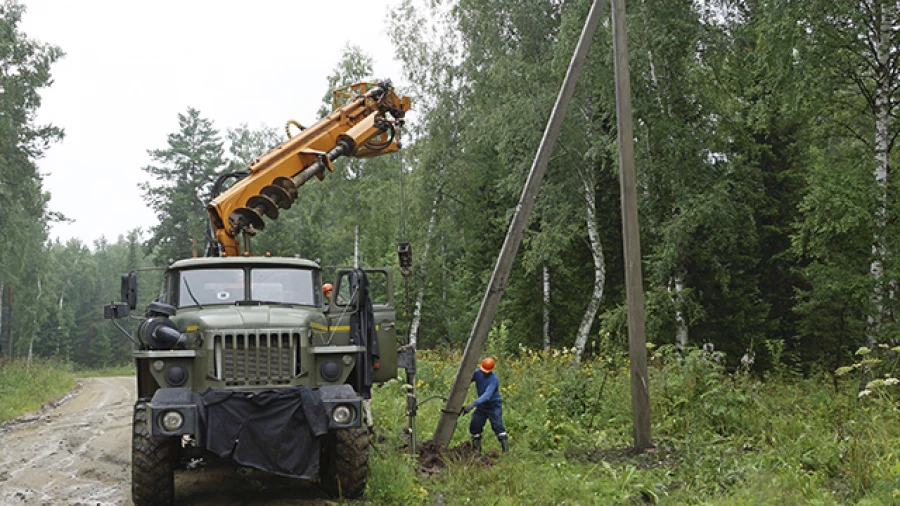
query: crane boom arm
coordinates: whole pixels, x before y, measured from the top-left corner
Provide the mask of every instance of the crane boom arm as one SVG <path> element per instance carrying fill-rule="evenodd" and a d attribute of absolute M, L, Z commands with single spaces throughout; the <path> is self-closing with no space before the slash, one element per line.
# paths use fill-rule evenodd
<path fill-rule="evenodd" d="M 341 156 L 350 156 L 361 158 L 390 153 L 400 149 L 399 129 L 410 106 L 410 98 L 397 96 L 389 80 L 379 83 L 358 83 L 335 92 L 335 108 L 330 114 L 258 158 L 249 167 L 249 174 L 212 200 L 207 207 L 220 254 L 224 256 L 235 256 L 240 254 L 237 238 L 243 231 L 251 235 L 265 227 L 263 216 L 276 220 L 280 209 L 289 209 L 297 195 L 297 189 L 313 177 L 323 180 L 326 170 L 333 171 L 332 161 Z"/>

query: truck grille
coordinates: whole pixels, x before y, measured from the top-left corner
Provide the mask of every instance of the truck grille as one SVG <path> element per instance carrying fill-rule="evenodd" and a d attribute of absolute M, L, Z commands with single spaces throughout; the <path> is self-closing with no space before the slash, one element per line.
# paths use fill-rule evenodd
<path fill-rule="evenodd" d="M 226 382 L 226 386 L 257 386 L 289 384 L 297 368 L 297 354 L 299 339 L 299 334 L 288 331 L 216 333 L 213 337 L 213 347 L 214 351 L 210 365 L 210 375 Z"/>

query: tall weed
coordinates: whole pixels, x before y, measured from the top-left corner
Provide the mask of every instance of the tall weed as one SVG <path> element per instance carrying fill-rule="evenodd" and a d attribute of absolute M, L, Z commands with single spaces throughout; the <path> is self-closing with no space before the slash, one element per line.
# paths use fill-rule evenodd
<path fill-rule="evenodd" d="M 638 456 L 626 451 L 633 441 L 628 357 L 596 350 L 587 361 L 577 365 L 572 350 L 536 351 L 520 347 L 512 354 L 506 342 L 496 369 L 500 377 L 505 421 L 510 437 L 511 452 L 487 467 L 470 462 L 450 462 L 444 472 L 429 478 L 419 477 L 405 453 L 405 390 L 398 380 L 375 391 L 376 421 L 385 438 L 382 448 L 390 476 L 374 478 L 388 483 L 376 503 L 501 504 L 844 504 L 849 503 L 894 504 L 900 497 L 900 426 L 894 404 L 887 396 L 872 394 L 859 401 L 852 381 L 838 382 L 837 389 L 830 376 L 805 379 L 784 371 L 761 380 L 745 370 L 729 371 L 717 359 L 713 350 L 658 347 L 649 359 L 652 435 L 659 448 L 653 453 Z M 416 424 L 417 441 L 431 439 L 460 359 L 460 353 L 420 352 L 417 394 L 421 403 Z M 468 439 L 468 417 L 460 417 L 451 446 Z M 485 452 L 500 448 L 494 437 L 485 437 Z M 472 387 L 466 401 L 476 397 Z"/>
<path fill-rule="evenodd" d="M 61 397 L 75 384 L 70 364 L 48 359 L 35 359 L 29 367 L 25 360 L 6 360 L 0 359 L 0 422 L 10 420 L 24 413 L 36 410 L 44 403 Z"/>

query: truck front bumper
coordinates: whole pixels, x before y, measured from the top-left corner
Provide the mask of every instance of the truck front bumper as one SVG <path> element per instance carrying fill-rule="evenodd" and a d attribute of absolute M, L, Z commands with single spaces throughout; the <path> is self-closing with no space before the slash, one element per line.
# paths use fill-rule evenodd
<path fill-rule="evenodd" d="M 256 391 L 209 389 L 202 393 L 197 393 L 185 388 L 167 388 L 158 390 L 151 401 L 152 433 L 157 436 L 191 436 L 195 445 L 223 459 L 229 459 L 240 465 L 288 477 L 311 479 L 317 477 L 322 436 L 337 429 L 361 426 L 361 399 L 350 385 L 331 385 L 314 390 L 304 386 Z"/>
<path fill-rule="evenodd" d="M 199 438 L 204 427 L 214 427 L 217 423 L 204 400 L 215 397 L 228 399 L 232 397 L 244 399 L 267 395 L 273 391 L 257 392 L 248 392 L 214 389 L 209 389 L 201 395 L 187 388 L 161 388 L 156 391 L 149 405 L 151 416 L 151 431 L 154 436 L 178 436 L 187 435 Z M 328 430 L 357 427 L 362 425 L 362 399 L 350 385 L 327 385 L 312 391 L 321 402 Z M 247 417 L 246 423 L 253 423 L 253 419 L 264 419 L 268 408 L 279 409 L 279 405 L 275 403 L 262 403 L 253 413 L 252 417 Z"/>

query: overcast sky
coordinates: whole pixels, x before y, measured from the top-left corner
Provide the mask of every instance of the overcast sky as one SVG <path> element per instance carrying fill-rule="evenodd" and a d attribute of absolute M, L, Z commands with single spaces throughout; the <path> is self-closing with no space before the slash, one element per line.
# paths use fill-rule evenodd
<path fill-rule="evenodd" d="M 166 148 L 167 135 L 178 130 L 177 115 L 195 107 L 222 132 L 246 122 L 252 129 L 265 125 L 281 130 L 288 119 L 311 124 L 327 88 L 327 77 L 336 66 L 347 43 L 358 45 L 375 60 L 375 77 L 400 81 L 400 65 L 393 57 L 386 22 L 387 2 L 354 0 L 331 2 L 303 0 L 212 1 L 164 0 L 145 2 L 118 0 L 19 0 L 28 8 L 19 27 L 28 37 L 59 46 L 67 54 L 52 67 L 54 83 L 42 92 L 43 101 L 37 120 L 64 128 L 65 140 L 53 146 L 37 164 L 44 175 L 44 188 L 51 193 L 50 208 L 75 221 L 51 226 L 51 237 L 64 241 L 75 237 L 90 245 L 103 235 L 111 242 L 138 226 L 146 232 L 155 222 L 155 215 L 143 202 L 137 184 L 149 178 L 141 168 L 151 163 L 146 150 Z"/>

